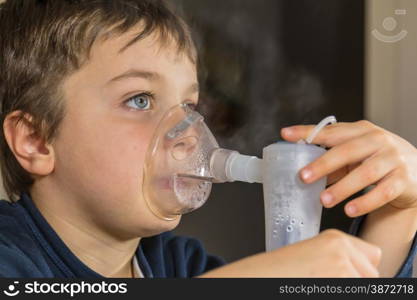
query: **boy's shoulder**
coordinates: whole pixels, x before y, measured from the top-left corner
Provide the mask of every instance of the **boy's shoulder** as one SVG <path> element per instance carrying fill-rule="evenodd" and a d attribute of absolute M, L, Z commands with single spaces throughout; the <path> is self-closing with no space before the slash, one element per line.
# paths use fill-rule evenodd
<path fill-rule="evenodd" d="M 19 206 L 15 203 L 11 203 L 5 200 L 0 200 L 0 277 L 43 277 L 51 275 L 41 251 L 29 232 L 30 229 L 21 221 L 21 213 Z"/>
<path fill-rule="evenodd" d="M 11 203 L 5 200 L 0 200 L 0 246 L 16 247 L 16 240 L 22 240 L 31 243 L 35 242 L 28 236 L 26 226 L 20 222 L 18 215 L 20 215 L 19 208 L 15 203 Z"/>
<path fill-rule="evenodd" d="M 152 268 L 154 273 L 154 277 L 194 277 L 220 266 L 226 264 L 225 260 L 221 257 L 214 255 L 208 254 L 202 243 L 199 239 L 189 236 L 178 235 L 170 231 L 148 238 L 142 238 L 140 243 L 144 253 L 152 264 Z M 160 251 L 154 251 L 158 249 Z"/>

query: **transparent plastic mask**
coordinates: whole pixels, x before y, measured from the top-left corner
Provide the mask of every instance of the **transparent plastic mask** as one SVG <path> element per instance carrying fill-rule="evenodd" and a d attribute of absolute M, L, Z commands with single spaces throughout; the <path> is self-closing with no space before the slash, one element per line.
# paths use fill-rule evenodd
<path fill-rule="evenodd" d="M 185 104 L 181 104 L 172 108 L 164 115 L 157 128 L 147 151 L 144 169 L 143 189 L 145 201 L 153 214 L 159 218 L 166 220 L 175 220 L 181 215 L 192 211 L 202 206 L 206 201 L 211 191 L 212 183 L 212 175 L 210 169 L 210 161 L 211 153 L 219 147 L 216 140 L 206 125 L 202 116 Z"/>

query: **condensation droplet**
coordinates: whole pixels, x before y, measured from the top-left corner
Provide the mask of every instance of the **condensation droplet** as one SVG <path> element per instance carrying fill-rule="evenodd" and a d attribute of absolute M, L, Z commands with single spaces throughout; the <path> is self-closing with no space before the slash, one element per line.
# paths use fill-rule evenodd
<path fill-rule="evenodd" d="M 276 220 L 275 218 L 275 224 L 279 224 L 280 222 L 281 221 L 277 218 Z"/>
<path fill-rule="evenodd" d="M 292 232 L 293 231 L 293 227 L 290 225 L 288 225 L 286 229 L 287 232 Z"/>
<path fill-rule="evenodd" d="M 304 222 L 302 221 L 301 220 L 299 224 L 301 225 L 299 226 L 304 226 Z"/>
<path fill-rule="evenodd" d="M 296 220 L 294 219 L 293 220 L 292 218 L 291 223 L 293 226 L 296 222 Z"/>

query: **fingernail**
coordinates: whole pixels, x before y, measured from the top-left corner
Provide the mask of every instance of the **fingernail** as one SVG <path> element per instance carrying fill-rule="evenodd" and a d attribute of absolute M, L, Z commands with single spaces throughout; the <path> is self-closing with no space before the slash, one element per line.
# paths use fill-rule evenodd
<path fill-rule="evenodd" d="M 330 193 L 326 192 L 322 194 L 321 199 L 323 204 L 326 205 L 330 205 L 333 201 L 333 197 Z"/>
<path fill-rule="evenodd" d="M 351 204 L 349 205 L 347 205 L 346 210 L 347 214 L 352 216 L 356 214 L 357 213 L 357 209 L 355 205 Z"/>
<path fill-rule="evenodd" d="M 286 136 L 291 136 L 293 134 L 293 130 L 289 127 L 284 128 L 282 130 L 282 134 Z"/>
<path fill-rule="evenodd" d="M 305 169 L 301 171 L 301 176 L 304 181 L 307 181 L 312 178 L 313 173 L 312 171 L 308 169 Z"/>

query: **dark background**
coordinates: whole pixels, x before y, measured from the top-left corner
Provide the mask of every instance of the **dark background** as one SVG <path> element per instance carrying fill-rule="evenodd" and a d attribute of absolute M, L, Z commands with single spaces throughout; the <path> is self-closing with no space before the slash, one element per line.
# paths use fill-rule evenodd
<path fill-rule="evenodd" d="M 355 121 L 363 118 L 364 3 L 360 0 L 197 0 L 172 0 L 177 10 L 184 15 L 194 31 L 200 54 L 200 82 L 202 89 L 199 108 L 222 147 L 236 150 L 244 154 L 261 156 L 264 147 L 280 139 L 280 129 L 285 126 L 299 124 L 315 124 L 328 115 L 335 115 L 339 121 Z M 175 233 L 199 238 L 210 253 L 222 256 L 229 262 L 265 250 L 264 212 L 261 184 L 228 183 L 214 185 L 210 198 L 204 206 L 191 214 L 185 215 Z M 346 231 L 351 221 L 343 213 L 343 203 L 330 210 L 324 210 L 321 229 L 333 227 Z"/>

